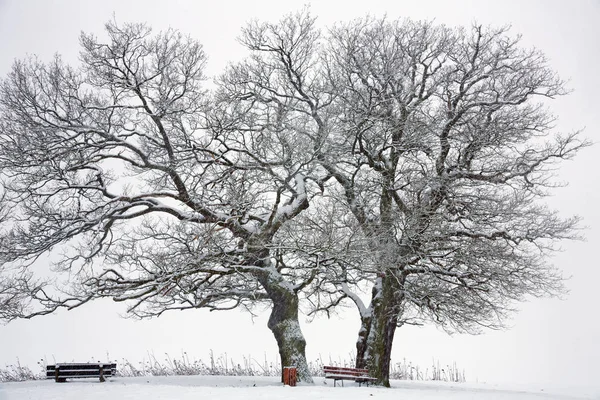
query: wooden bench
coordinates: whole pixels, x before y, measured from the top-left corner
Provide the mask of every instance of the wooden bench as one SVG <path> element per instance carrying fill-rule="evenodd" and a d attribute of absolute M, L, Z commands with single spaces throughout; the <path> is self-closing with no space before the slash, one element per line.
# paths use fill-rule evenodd
<path fill-rule="evenodd" d="M 367 385 L 371 382 L 376 381 L 376 378 L 370 377 L 367 369 L 349 368 L 344 367 L 324 366 L 323 369 L 326 379 L 334 379 L 334 388 L 338 380 L 342 380 L 342 387 L 344 380 L 352 380 L 358 382 L 360 387 L 362 383 L 366 383 Z"/>
<path fill-rule="evenodd" d="M 55 379 L 56 382 L 64 382 L 68 379 L 81 378 L 99 378 L 100 382 L 104 382 L 106 377 L 113 377 L 116 373 L 116 363 L 60 363 L 62 364 L 48 365 L 46 369 L 46 379 Z"/>

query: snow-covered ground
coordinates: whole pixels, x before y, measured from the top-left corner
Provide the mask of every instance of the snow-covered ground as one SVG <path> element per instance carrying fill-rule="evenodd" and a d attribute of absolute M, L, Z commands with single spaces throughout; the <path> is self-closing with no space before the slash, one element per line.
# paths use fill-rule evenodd
<path fill-rule="evenodd" d="M 99 400 L 126 399 L 143 400 L 166 399 L 188 400 L 211 399 L 217 400 L 276 399 L 294 400 L 319 399 L 360 400 L 358 399 L 400 400 L 468 400 L 472 399 L 495 400 L 600 399 L 600 389 L 580 388 L 513 387 L 478 384 L 455 384 L 439 382 L 416 382 L 394 381 L 392 389 L 361 387 L 349 382 L 345 382 L 345 387 L 334 387 L 331 380 L 326 381 L 322 378 L 315 378 L 315 386 L 284 387 L 273 377 L 186 376 L 169 377 L 114 378 L 102 384 L 94 380 L 76 380 L 65 383 L 56 383 L 50 380 L 0 384 L 0 400 Z"/>

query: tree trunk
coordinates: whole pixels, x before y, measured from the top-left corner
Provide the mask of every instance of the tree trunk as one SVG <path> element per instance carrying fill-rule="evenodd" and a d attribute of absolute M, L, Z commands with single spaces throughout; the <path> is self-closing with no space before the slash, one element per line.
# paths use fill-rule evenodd
<path fill-rule="evenodd" d="M 370 332 L 372 319 L 371 315 L 367 316 L 361 316 L 361 326 L 358 335 L 358 339 L 356 345 L 357 350 L 355 367 L 363 369 L 363 368 L 367 368 L 366 356 L 367 348 L 367 340 Z"/>
<path fill-rule="evenodd" d="M 390 387 L 389 379 L 392 345 L 402 308 L 402 295 L 400 278 L 393 276 L 387 275 L 378 278 L 373 291 L 371 305 L 372 314 L 370 318 L 370 323 L 366 331 L 366 344 L 363 349 L 359 349 L 361 338 L 365 333 L 364 327 L 361 328 L 357 345 L 357 367 L 365 367 L 369 369 L 369 374 L 377 379 L 376 384 Z"/>
<path fill-rule="evenodd" d="M 282 372 L 282 382 L 283 380 L 283 367 L 292 366 L 297 367 L 297 376 L 299 382 L 314 383 L 309 370 L 305 354 L 306 341 L 301 330 L 298 317 L 299 305 L 299 300 L 296 292 L 291 289 L 277 272 L 272 270 L 258 278 L 267 292 L 272 302 L 272 309 L 268 323 L 268 327 L 273 333 L 277 342 L 280 356 Z"/>
<path fill-rule="evenodd" d="M 306 342 L 300 327 L 298 317 L 298 299 L 296 295 L 292 300 L 288 299 L 274 305 L 268 322 L 268 326 L 273 333 L 277 341 L 280 355 L 282 371 L 282 382 L 283 380 L 283 367 L 292 366 L 297 368 L 298 381 L 310 383 L 314 383 L 308 368 L 305 353 Z"/>

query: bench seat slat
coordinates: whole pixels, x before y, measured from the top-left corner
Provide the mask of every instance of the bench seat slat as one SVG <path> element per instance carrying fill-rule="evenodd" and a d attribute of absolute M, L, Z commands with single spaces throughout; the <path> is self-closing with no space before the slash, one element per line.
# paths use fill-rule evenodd
<path fill-rule="evenodd" d="M 79 369 L 74 369 L 66 370 L 60 369 L 59 372 L 62 373 L 67 373 L 77 371 L 82 371 L 99 372 L 100 370 L 100 368 L 83 368 Z M 104 370 L 105 372 L 115 370 L 112 368 L 104 368 Z M 53 373 L 56 371 L 54 370 L 48 370 L 45 372 L 49 373 Z"/>
<path fill-rule="evenodd" d="M 344 375 L 353 375 L 355 376 L 368 375 L 368 372 L 366 371 L 351 371 L 331 370 L 325 370 L 323 371 L 327 374 L 328 373 Z"/>
<path fill-rule="evenodd" d="M 334 371 L 339 371 L 358 372 L 366 373 L 369 371 L 366 369 L 362 369 L 343 367 L 336 367 L 324 366 L 323 368 L 326 372 L 327 370 Z"/>
<path fill-rule="evenodd" d="M 95 371 L 97 372 L 101 369 L 99 368 L 83 368 L 79 369 L 71 369 L 67 370 L 59 369 L 59 372 L 63 372 L 67 373 L 73 371 Z M 104 371 L 108 371 L 115 370 L 114 368 L 103 368 Z M 48 370 L 45 372 L 49 373 L 53 373 L 57 370 Z"/>
<path fill-rule="evenodd" d="M 60 374 L 59 377 L 71 377 L 69 376 L 76 377 L 85 377 L 90 376 L 97 377 L 100 375 L 97 373 L 67 373 L 65 374 Z M 47 375 L 47 378 L 53 378 L 56 376 L 54 375 Z M 113 376 L 113 374 L 104 374 L 104 376 Z"/>
<path fill-rule="evenodd" d="M 365 379 L 374 379 L 367 376 L 358 375 L 344 375 L 338 374 L 340 375 L 333 374 L 329 374 L 325 376 L 325 378 L 330 379 L 339 379 L 337 380 L 344 379 L 348 380 Z"/>
<path fill-rule="evenodd" d="M 59 376 L 61 377 L 76 376 L 99 376 L 99 371 L 65 371 L 63 372 L 59 372 Z M 53 378 L 56 376 L 54 372 L 47 372 L 46 375 L 49 378 Z M 111 370 L 104 371 L 104 376 L 112 376 L 113 374 Z"/>
<path fill-rule="evenodd" d="M 90 369 L 99 369 L 101 365 L 105 369 L 116 369 L 116 363 L 66 363 L 63 364 L 49 365 L 46 367 L 47 371 L 54 371 L 57 365 L 61 371 L 67 370 Z"/>
<path fill-rule="evenodd" d="M 329 372 L 349 373 L 360 373 L 364 374 L 368 373 L 368 371 L 354 370 L 349 370 L 331 369 L 324 369 L 324 371 Z"/>
<path fill-rule="evenodd" d="M 346 378 L 351 379 L 365 377 L 369 375 L 359 374 L 353 374 L 333 373 L 325 373 L 326 377 Z"/>

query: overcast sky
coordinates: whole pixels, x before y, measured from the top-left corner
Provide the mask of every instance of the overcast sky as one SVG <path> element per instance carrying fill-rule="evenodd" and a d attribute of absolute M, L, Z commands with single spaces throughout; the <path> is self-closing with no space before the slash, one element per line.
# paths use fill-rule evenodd
<path fill-rule="evenodd" d="M 407 1 L 397 0 L 339 1 L 158 1 L 0 0 L 0 76 L 4 76 L 14 60 L 32 53 L 47 61 L 54 53 L 60 53 L 70 62 L 77 63 L 79 32 L 84 31 L 102 34 L 103 24 L 114 16 L 118 22 L 147 22 L 157 30 L 173 27 L 200 40 L 210 58 L 208 72 L 214 74 L 240 55 L 241 47 L 236 41 L 240 28 L 251 18 L 274 21 L 308 3 L 322 26 L 370 14 L 433 20 L 450 25 L 469 25 L 473 22 L 494 25 L 512 25 L 512 34 L 523 34 L 523 45 L 537 47 L 546 53 L 552 66 L 569 84 L 572 94 L 551 104 L 559 118 L 559 127 L 566 131 L 585 128 L 586 136 L 595 141 L 600 127 L 600 77 L 600 4 L 599 0 L 561 1 Z M 565 300 L 537 299 L 521 305 L 508 330 L 475 336 L 463 335 L 450 336 L 432 327 L 399 329 L 394 344 L 393 361 L 409 360 L 426 368 L 435 358 L 442 364 L 455 362 L 467 372 L 467 379 L 491 382 L 528 382 L 600 385 L 600 336 L 598 247 L 600 243 L 600 144 L 584 151 L 572 162 L 563 164 L 559 177 L 569 186 L 558 190 L 549 203 L 565 216 L 577 214 L 584 218 L 586 242 L 564 243 L 564 251 L 553 260 L 571 279 L 567 282 L 570 292 Z M 217 313 L 195 310 L 173 313 L 151 321 L 136 321 L 120 318 L 123 308 L 108 301 L 101 301 L 73 311 L 0 326 L 0 366 L 20 362 L 32 366 L 43 357 L 50 361 L 120 360 L 124 357 L 136 363 L 151 353 L 162 360 L 166 351 L 173 358 L 185 351 L 192 357 L 207 359 L 211 349 L 217 354 L 226 354 L 241 363 L 243 356 L 276 362 L 277 345 L 266 325 L 266 314 L 255 317 L 237 311 Z M 354 350 L 359 321 L 355 310 L 349 309 L 337 316 L 304 324 L 308 360 L 349 359 Z"/>

